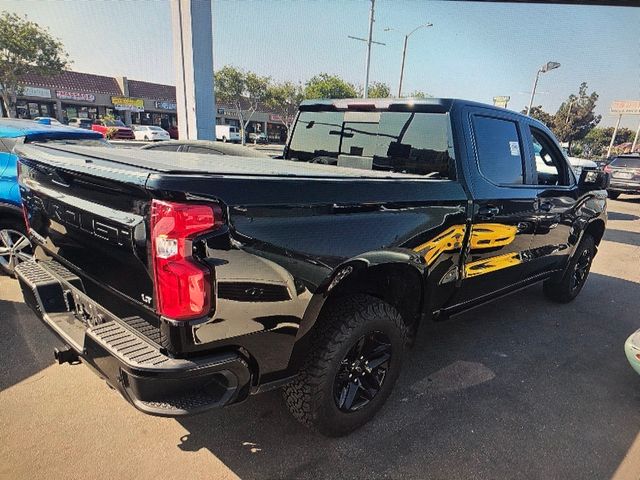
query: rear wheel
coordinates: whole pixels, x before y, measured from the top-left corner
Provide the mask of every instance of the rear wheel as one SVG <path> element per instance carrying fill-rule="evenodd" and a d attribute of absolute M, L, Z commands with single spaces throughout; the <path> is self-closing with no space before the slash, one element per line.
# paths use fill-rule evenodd
<path fill-rule="evenodd" d="M 544 292 L 547 297 L 552 300 L 561 303 L 567 303 L 573 300 L 580 292 L 586 282 L 594 256 L 596 252 L 595 241 L 591 235 L 585 234 L 569 263 L 564 275 L 560 281 L 553 282 L 550 280 L 544 281 L 543 288 Z"/>
<path fill-rule="evenodd" d="M 0 270 L 13 276 L 16 265 L 20 263 L 32 259 L 33 247 L 26 234 L 25 226 L 17 220 L 10 222 L 4 222 L 0 223 Z"/>
<path fill-rule="evenodd" d="M 313 347 L 295 381 L 285 387 L 284 396 L 287 405 L 294 417 L 307 426 L 327 436 L 340 436 L 350 433 L 370 420 L 382 406 L 388 397 L 399 374 L 407 341 L 407 329 L 399 313 L 390 305 L 376 298 L 364 295 L 359 295 L 344 299 L 328 308 L 319 321 L 322 322 L 313 339 Z"/>

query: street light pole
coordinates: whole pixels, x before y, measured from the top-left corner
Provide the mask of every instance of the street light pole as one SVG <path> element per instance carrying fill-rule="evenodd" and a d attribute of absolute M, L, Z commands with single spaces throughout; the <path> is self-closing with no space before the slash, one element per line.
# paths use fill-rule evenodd
<path fill-rule="evenodd" d="M 398 91 L 398 98 L 401 98 L 402 87 L 405 62 L 407 46 L 409 35 L 405 35 L 402 56 L 402 58 L 400 76 Z"/>
<path fill-rule="evenodd" d="M 531 95 L 530 100 L 527 111 L 527 116 L 530 116 L 530 113 L 532 106 L 539 77 L 541 70 L 539 69 L 536 74 L 536 75 L 533 86 Z"/>
<path fill-rule="evenodd" d="M 408 43 L 409 37 L 418 30 L 422 28 L 432 27 L 434 25 L 431 23 L 425 23 L 415 28 L 404 37 L 404 42 L 402 54 L 402 60 L 401 64 L 400 77 L 398 89 L 398 98 L 401 98 L 402 87 L 403 81 L 405 62 Z M 395 30 L 392 28 L 386 28 L 385 31 Z"/>
<path fill-rule="evenodd" d="M 536 74 L 530 99 L 529 105 L 527 109 L 527 116 L 529 116 L 531 110 L 540 73 L 546 73 L 549 71 L 560 67 L 560 63 L 551 61 L 549 61 L 544 65 L 540 68 L 538 70 Z"/>

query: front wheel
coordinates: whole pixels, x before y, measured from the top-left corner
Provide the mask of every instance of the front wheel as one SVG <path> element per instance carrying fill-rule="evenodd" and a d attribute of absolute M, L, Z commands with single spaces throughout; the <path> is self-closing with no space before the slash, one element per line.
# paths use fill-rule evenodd
<path fill-rule="evenodd" d="M 19 263 L 32 259 L 33 248 L 31 243 L 26 235 L 25 227 L 17 221 L 0 224 L 0 270 L 8 274 L 13 276 L 15 268 Z"/>
<path fill-rule="evenodd" d="M 573 255 L 561 280 L 555 282 L 550 280 L 545 281 L 543 285 L 543 291 L 548 298 L 559 303 L 568 303 L 577 297 L 586 282 L 596 251 L 594 238 L 590 234 L 585 234 Z"/>
<path fill-rule="evenodd" d="M 407 340 L 407 328 L 397 310 L 390 305 L 376 298 L 364 295 L 345 298 L 329 307 L 319 320 L 320 324 L 312 342 L 312 348 L 297 378 L 284 388 L 284 399 L 293 416 L 303 424 L 328 436 L 343 436 L 355 430 L 370 420 L 382 406 L 390 394 L 400 371 Z"/>

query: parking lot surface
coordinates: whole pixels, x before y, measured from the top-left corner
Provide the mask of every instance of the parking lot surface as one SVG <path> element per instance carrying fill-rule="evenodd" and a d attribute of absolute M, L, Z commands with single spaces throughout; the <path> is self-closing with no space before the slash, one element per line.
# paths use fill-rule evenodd
<path fill-rule="evenodd" d="M 0 276 L 0 478 L 152 478 L 227 479 L 303 478 L 570 479 L 640 479 L 640 380 L 625 360 L 623 345 L 627 336 L 640 327 L 640 198 L 625 196 L 609 203 L 609 225 L 586 285 L 577 300 L 567 306 L 549 303 L 538 285 L 449 320 L 422 328 L 392 396 L 375 420 L 347 438 L 329 439 L 310 433 L 290 417 L 277 391 L 253 397 L 240 405 L 180 420 L 151 417 L 137 412 L 85 366 L 53 365 L 53 349 L 60 343 L 24 305 L 16 281 Z"/>

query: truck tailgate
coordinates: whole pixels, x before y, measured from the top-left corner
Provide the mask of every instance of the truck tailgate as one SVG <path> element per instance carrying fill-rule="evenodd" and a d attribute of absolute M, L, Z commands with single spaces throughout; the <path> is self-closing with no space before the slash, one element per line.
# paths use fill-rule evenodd
<path fill-rule="evenodd" d="M 152 307 L 153 285 L 147 250 L 147 219 L 151 198 L 144 186 L 149 170 L 131 166 L 119 165 L 76 155 L 62 160 L 55 148 L 22 146 L 15 149 L 20 158 L 20 189 L 32 237 L 47 255 L 61 262 L 79 276 L 87 289 L 109 290 L 146 308 Z"/>

